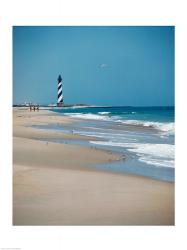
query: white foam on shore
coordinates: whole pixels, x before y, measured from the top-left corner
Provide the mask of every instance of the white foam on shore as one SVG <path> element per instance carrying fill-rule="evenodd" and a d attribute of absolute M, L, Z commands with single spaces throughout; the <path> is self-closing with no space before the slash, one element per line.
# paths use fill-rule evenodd
<path fill-rule="evenodd" d="M 82 115 L 82 113 L 76 113 L 78 112 L 74 113 L 63 113 L 63 115 L 74 117 L 72 116 L 76 115 Z"/>
<path fill-rule="evenodd" d="M 90 141 L 90 143 L 95 144 L 109 146 L 119 147 L 123 147 L 127 149 L 129 151 L 136 153 L 139 158 L 139 160 L 152 165 L 166 167 L 174 168 L 174 145 L 168 144 L 161 144 L 141 143 L 127 143 L 108 141 Z"/>
<path fill-rule="evenodd" d="M 134 147 L 127 150 L 140 154 L 144 154 L 152 156 L 161 158 L 165 158 L 174 159 L 174 145 L 168 144 L 159 144 L 143 143 L 145 144 L 139 143 L 135 143 L 133 146 Z M 129 145 L 131 146 L 133 145 Z"/>
<path fill-rule="evenodd" d="M 154 157 L 149 157 L 147 156 L 145 157 L 140 157 L 139 160 L 140 161 L 144 162 L 148 164 L 153 165 L 160 167 L 165 167 L 174 168 L 174 160 L 162 160 L 164 159 L 159 160 L 158 158 L 156 159 L 152 158 Z"/>

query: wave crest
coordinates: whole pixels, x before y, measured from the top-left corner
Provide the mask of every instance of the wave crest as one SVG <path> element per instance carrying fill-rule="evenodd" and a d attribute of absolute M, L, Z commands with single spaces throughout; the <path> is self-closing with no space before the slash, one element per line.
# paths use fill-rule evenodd
<path fill-rule="evenodd" d="M 165 123 L 157 122 L 146 121 L 136 120 L 119 120 L 116 122 L 120 122 L 124 124 L 133 125 L 148 127 L 154 128 L 164 132 L 167 132 L 171 134 L 174 134 L 174 130 L 175 130 L 174 126 L 174 122 Z"/>
<path fill-rule="evenodd" d="M 167 167 L 174 168 L 174 145 L 168 144 L 161 144 L 141 143 L 127 143 L 108 141 L 90 141 L 90 143 L 95 144 L 108 146 L 119 147 L 123 147 L 128 149 L 126 150 L 136 153 L 139 158 L 139 162 L 140 161 L 157 166 Z"/>
<path fill-rule="evenodd" d="M 80 113 L 65 113 L 65 115 L 67 115 L 71 117 L 80 119 L 95 120 L 99 120 L 108 121 L 112 120 L 107 116 L 104 116 L 95 114 L 87 113 L 88 114 Z"/>
<path fill-rule="evenodd" d="M 105 115 L 106 114 L 110 114 L 112 112 L 98 112 L 98 114 Z"/>
<path fill-rule="evenodd" d="M 116 122 L 129 125 L 133 125 L 147 127 L 153 128 L 161 131 L 162 133 L 162 135 L 174 135 L 175 128 L 174 126 L 174 122 L 157 122 L 138 120 L 121 120 L 119 116 L 110 116 L 110 117 L 107 115 L 111 113 L 109 112 L 98 112 L 97 114 L 87 113 L 65 113 L 63 114 L 74 118 L 92 120 L 96 120 L 107 121 Z"/>

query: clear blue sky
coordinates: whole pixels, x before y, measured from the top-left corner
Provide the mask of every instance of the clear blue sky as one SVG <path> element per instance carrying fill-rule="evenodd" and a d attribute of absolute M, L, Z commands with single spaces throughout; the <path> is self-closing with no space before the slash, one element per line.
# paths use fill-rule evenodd
<path fill-rule="evenodd" d="M 113 105 L 158 106 L 174 105 L 174 26 L 162 27 L 147 26 L 143 27 L 139 26 L 135 27 L 122 26 L 104 27 L 100 26 L 96 27 L 86 26 L 62 27 L 19 26 L 21 27 L 13 27 L 13 100 L 14 104 L 23 102 L 52 103 L 56 103 L 57 99 L 57 78 L 60 73 L 63 79 L 63 84 L 64 100 L 66 104 L 72 104 L 79 103 L 101 105 Z"/>

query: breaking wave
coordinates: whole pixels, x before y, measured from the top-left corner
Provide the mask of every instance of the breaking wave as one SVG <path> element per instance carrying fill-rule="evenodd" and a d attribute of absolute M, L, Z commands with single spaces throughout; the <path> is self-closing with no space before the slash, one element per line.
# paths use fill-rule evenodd
<path fill-rule="evenodd" d="M 98 114 L 104 115 L 112 113 L 110 112 L 98 112 Z"/>
<path fill-rule="evenodd" d="M 95 144 L 107 146 L 120 147 L 128 148 L 127 149 L 128 151 L 136 153 L 139 158 L 139 161 L 145 162 L 145 163 L 157 166 L 174 168 L 174 145 L 168 144 L 161 144 L 141 143 L 124 143 L 120 142 L 104 141 L 90 141 L 90 143 Z"/>
<path fill-rule="evenodd" d="M 107 121 L 116 122 L 129 125 L 133 125 L 147 127 L 157 129 L 164 133 L 162 134 L 173 135 L 174 133 L 174 122 L 163 122 L 165 123 L 148 121 L 138 120 L 125 120 L 119 119 L 119 116 L 109 116 L 107 115 L 111 113 L 109 112 L 98 112 L 98 114 L 86 113 L 65 113 L 63 114 L 74 118 L 92 120 L 96 120 Z"/>
<path fill-rule="evenodd" d="M 74 118 L 82 119 L 93 120 L 97 120 L 110 121 L 111 119 L 110 117 L 102 115 L 87 113 L 88 114 L 80 113 L 66 113 L 63 115 L 67 115 Z"/>

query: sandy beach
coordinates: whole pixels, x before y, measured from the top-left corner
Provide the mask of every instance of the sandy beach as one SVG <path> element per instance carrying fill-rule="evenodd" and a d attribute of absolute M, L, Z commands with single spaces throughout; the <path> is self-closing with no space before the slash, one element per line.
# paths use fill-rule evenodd
<path fill-rule="evenodd" d="M 63 117 L 47 110 L 43 110 L 32 112 L 26 109 L 13 108 L 13 225 L 174 225 L 174 183 L 170 182 L 159 181 L 148 178 L 133 175 L 114 173 L 98 170 L 93 166 L 96 164 L 118 160 L 121 156 L 109 152 L 82 146 L 47 142 L 43 140 L 52 138 L 75 139 L 87 140 L 86 136 L 64 134 L 60 132 L 44 130 L 31 127 L 33 125 L 47 124 L 51 123 L 64 125 L 74 121 L 67 117 Z"/>

